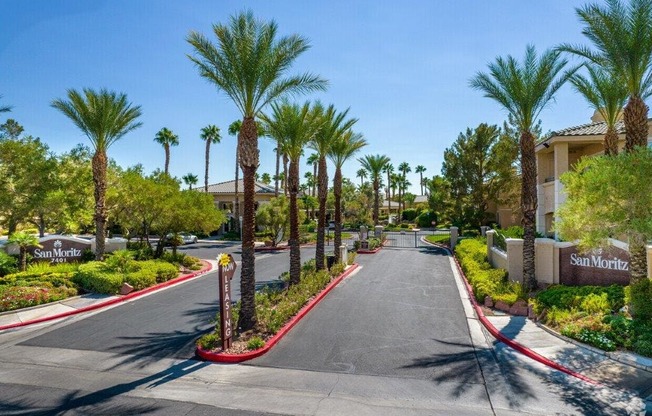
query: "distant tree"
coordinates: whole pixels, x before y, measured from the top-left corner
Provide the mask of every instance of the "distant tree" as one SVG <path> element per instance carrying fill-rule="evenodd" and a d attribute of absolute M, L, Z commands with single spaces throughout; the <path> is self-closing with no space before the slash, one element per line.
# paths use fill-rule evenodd
<path fill-rule="evenodd" d="M 419 182 L 421 191 L 421 195 L 424 195 L 424 189 L 423 174 L 426 170 L 425 166 L 421 165 L 419 165 L 415 168 L 415 172 L 420 174 L 420 180 Z"/>
<path fill-rule="evenodd" d="M 238 325 L 244 331 L 253 328 L 256 322 L 255 299 L 255 258 L 254 251 L 255 229 L 255 207 L 254 174 L 259 164 L 258 137 L 256 118 L 267 105 L 286 95 L 306 93 L 326 89 L 327 82 L 315 75 L 305 74 L 286 77 L 286 73 L 298 56 L 310 48 L 306 38 L 296 35 L 277 38 L 277 26 L 274 21 L 266 22 L 255 19 L 253 13 L 249 11 L 233 16 L 228 25 L 217 24 L 212 27 L 218 43 L 214 45 L 208 38 L 194 31 L 186 38 L 194 49 L 195 55 L 189 57 L 197 66 L 201 76 L 208 79 L 231 98 L 243 117 L 238 140 L 238 160 L 243 171 L 244 187 L 244 208 L 242 238 L 241 297 L 241 307 Z"/>
<path fill-rule="evenodd" d="M 107 153 L 108 148 L 127 133 L 141 126 L 141 123 L 136 121 L 141 114 L 140 106 L 133 107 L 128 101 L 125 94 L 119 94 L 103 89 L 98 92 L 91 89 L 83 89 L 83 95 L 71 88 L 68 92 L 68 100 L 57 99 L 52 102 L 52 106 L 60 111 L 70 119 L 89 139 L 95 151 L 92 160 L 93 180 L 94 184 L 96 239 L 96 259 L 100 260 L 104 257 L 105 243 L 105 235 L 107 215 L 105 203 L 107 184 L 107 166 L 108 162 Z"/>
<path fill-rule="evenodd" d="M 451 197 L 450 185 L 444 177 L 437 175 L 430 180 L 426 179 L 425 183 L 428 190 L 428 205 L 430 210 L 436 213 L 438 218 L 443 219 L 450 219 L 450 215 L 448 215 L 449 208 Z"/>
<path fill-rule="evenodd" d="M 0 125 L 0 138 L 18 139 L 25 129 L 17 122 L 13 119 L 8 119 L 4 124 Z"/>
<path fill-rule="evenodd" d="M 228 130 L 229 135 L 236 136 L 237 141 L 236 145 L 235 164 L 234 189 L 234 225 L 234 229 L 238 232 L 240 225 L 239 219 L 240 215 L 239 192 L 239 180 L 240 164 L 239 149 L 240 147 L 238 143 L 240 139 L 239 134 L 242 124 L 242 120 L 236 120 L 230 124 Z"/>
<path fill-rule="evenodd" d="M 154 140 L 163 146 L 165 153 L 165 159 L 164 172 L 169 175 L 170 149 L 171 146 L 179 146 L 179 138 L 172 131 L 165 127 L 157 133 Z"/>
<path fill-rule="evenodd" d="M 312 153 L 307 159 L 306 163 L 313 168 L 312 177 L 313 177 L 312 190 L 311 194 L 312 196 L 316 196 L 316 188 L 318 175 L 317 172 L 318 168 L 319 156 L 317 153 Z"/>
<path fill-rule="evenodd" d="M 189 186 L 189 190 L 193 190 L 193 185 L 196 185 L 198 182 L 198 176 L 191 173 L 185 174 L 187 175 L 182 176 L 182 179 L 185 184 Z M 205 192 L 209 191 L 208 190 L 208 189 L 205 183 Z"/>
<path fill-rule="evenodd" d="M 268 173 L 263 173 L 261 176 L 261 180 L 265 185 L 269 185 L 270 184 L 272 180 L 270 174 Z"/>
<path fill-rule="evenodd" d="M 364 180 L 367 176 L 367 170 L 363 169 L 359 169 L 356 173 L 356 177 L 359 177 L 360 179 L 360 186 L 361 188 L 364 184 Z"/>
<path fill-rule="evenodd" d="M 201 139 L 205 141 L 206 145 L 205 154 L 205 168 L 204 187 L 204 191 L 208 193 L 208 178 L 210 158 L 210 148 L 211 144 L 216 144 L 220 143 L 221 138 L 220 133 L 220 129 L 215 125 L 209 125 L 201 129 L 201 133 L 200 135 Z"/>
<path fill-rule="evenodd" d="M 27 263 L 27 249 L 31 247 L 42 247 L 39 242 L 39 239 L 35 236 L 22 231 L 18 231 L 10 235 L 7 241 L 7 244 L 14 244 L 18 246 L 19 250 L 19 256 L 20 270 L 25 272 Z"/>
<path fill-rule="evenodd" d="M 614 155 L 618 153 L 618 133 L 616 129 L 616 124 L 620 116 L 628 94 L 626 87 L 614 74 L 608 72 L 593 64 L 586 64 L 588 78 L 577 73 L 570 78 L 570 82 L 574 87 L 602 117 L 606 123 L 607 129 L 604 139 L 604 151 L 605 155 Z"/>
<path fill-rule="evenodd" d="M 373 217 L 372 217 L 374 225 L 378 225 L 379 211 L 379 191 L 383 167 L 391 161 L 386 155 L 366 155 L 362 158 L 358 159 L 364 169 L 366 169 L 373 184 L 373 194 L 374 199 L 373 208 Z"/>
<path fill-rule="evenodd" d="M 5 112 L 10 112 L 12 108 L 11 106 L 0 106 L 0 113 Z M 0 95 L 0 98 L 2 98 L 2 95 Z"/>
<path fill-rule="evenodd" d="M 407 206 L 407 208 L 412 208 L 414 204 L 415 198 L 416 200 L 416 195 L 413 194 L 409 192 L 406 192 L 403 196 L 406 204 Z"/>
<path fill-rule="evenodd" d="M 272 198 L 269 203 L 261 205 L 256 214 L 256 218 L 257 224 L 263 228 L 264 232 L 269 234 L 273 246 L 275 246 L 288 236 L 290 228 L 290 212 L 289 200 L 283 194 L 278 197 Z M 292 283 L 293 284 L 298 283 L 298 279 Z M 298 272 L 300 273 L 300 263 Z M 297 279 L 300 277 L 294 276 Z"/>
<path fill-rule="evenodd" d="M 391 218 L 391 193 L 390 195 L 391 189 L 391 177 L 394 171 L 394 167 L 392 163 L 388 163 L 383 167 L 383 172 L 387 174 L 387 194 L 388 208 L 388 212 Z"/>
<path fill-rule="evenodd" d="M 399 183 L 399 218 L 401 218 L 401 209 L 405 209 L 405 205 L 403 195 L 407 188 L 406 184 L 407 180 L 407 173 L 411 172 L 411 168 L 407 162 L 402 162 L 397 168 L 400 173 L 401 171 L 401 180 Z"/>

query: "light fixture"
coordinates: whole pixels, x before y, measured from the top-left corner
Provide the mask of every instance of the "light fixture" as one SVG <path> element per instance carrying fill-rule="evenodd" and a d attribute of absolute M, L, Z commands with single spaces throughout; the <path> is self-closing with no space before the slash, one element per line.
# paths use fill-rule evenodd
<path fill-rule="evenodd" d="M 550 146 L 551 145 L 547 142 L 544 142 L 543 145 L 545 148 L 549 148 Z"/>

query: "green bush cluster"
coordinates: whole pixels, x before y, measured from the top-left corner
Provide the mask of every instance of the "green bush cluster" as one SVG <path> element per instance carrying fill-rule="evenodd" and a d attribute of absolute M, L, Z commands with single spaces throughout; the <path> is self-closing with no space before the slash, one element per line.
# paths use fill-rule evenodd
<path fill-rule="evenodd" d="M 642 291 L 637 291 L 640 287 L 634 286 L 634 290 L 615 285 L 607 287 L 591 286 L 582 286 L 572 287 L 559 285 L 551 287 L 537 294 L 536 298 L 532 301 L 535 311 L 540 314 L 544 323 L 558 330 L 564 335 L 604 350 L 611 351 L 619 347 L 633 350 L 639 354 L 652 357 L 652 322 L 647 317 L 635 316 L 633 320 L 626 312 L 621 312 L 624 305 L 631 304 L 633 309 L 636 309 L 634 298 L 641 296 L 640 306 L 645 314 L 645 308 L 649 307 L 649 299 L 644 291 L 649 284 L 646 280 L 642 285 Z"/>
<path fill-rule="evenodd" d="M 480 303 L 484 300 L 486 296 L 490 296 L 496 301 L 502 301 L 510 305 L 521 299 L 527 299 L 520 284 L 516 282 L 509 282 L 507 279 L 507 272 L 503 269 L 495 269 L 488 263 L 486 255 L 486 240 L 481 238 L 474 239 L 466 239 L 459 242 L 455 249 L 455 253 L 466 276 L 473 289 L 474 294 Z"/>
<path fill-rule="evenodd" d="M 409 208 L 402 211 L 402 215 L 401 216 L 403 221 L 407 221 L 410 222 L 414 221 L 419 214 L 416 209 L 410 208 Z"/>
<path fill-rule="evenodd" d="M 437 222 L 437 215 L 435 211 L 428 210 L 424 210 L 414 219 L 418 227 L 423 228 L 430 227 L 434 226 L 432 224 L 433 221 Z"/>
<path fill-rule="evenodd" d="M 188 254 L 178 252 L 176 255 L 171 252 L 167 251 L 161 256 L 161 260 L 188 269 L 193 270 L 197 270 L 201 269 L 202 265 L 201 260 L 195 257 L 187 255 Z"/>
<path fill-rule="evenodd" d="M 0 251 L 0 276 L 4 276 L 8 274 L 14 273 L 18 270 L 17 267 L 17 259 L 1 250 Z"/>

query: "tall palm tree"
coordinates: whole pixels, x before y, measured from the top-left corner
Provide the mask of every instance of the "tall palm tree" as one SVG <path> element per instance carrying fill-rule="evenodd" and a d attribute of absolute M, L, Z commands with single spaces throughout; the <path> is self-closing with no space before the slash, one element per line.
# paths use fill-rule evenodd
<path fill-rule="evenodd" d="M 379 211 L 379 191 L 383 167 L 390 162 L 390 158 L 384 155 L 366 155 L 362 158 L 358 159 L 362 166 L 369 174 L 370 179 L 373 184 L 374 196 L 373 219 L 374 225 L 378 225 Z"/>
<path fill-rule="evenodd" d="M 211 144 L 216 144 L 220 143 L 221 138 L 220 133 L 220 129 L 215 125 L 209 125 L 201 129 L 200 138 L 206 142 L 205 157 L 205 169 L 204 188 L 205 192 L 208 192 L 208 177 L 209 171 L 210 149 Z"/>
<path fill-rule="evenodd" d="M 652 84 L 652 3 L 648 0 L 631 0 L 626 4 L 619 0 L 607 0 L 606 5 L 588 4 L 575 10 L 584 27 L 582 32 L 591 42 L 594 48 L 564 44 L 558 49 L 583 57 L 617 76 L 626 87 L 629 95 L 629 99 L 624 109 L 623 115 L 626 133 L 625 151 L 631 151 L 637 146 L 647 146 L 648 126 L 648 108 L 644 100 L 650 96 Z"/>
<path fill-rule="evenodd" d="M 172 131 L 165 127 L 156 134 L 154 141 L 155 141 L 163 146 L 165 153 L 165 162 L 164 171 L 166 175 L 169 175 L 170 149 L 171 146 L 179 146 L 179 141 L 178 136 L 173 133 Z"/>
<path fill-rule="evenodd" d="M 301 106 L 284 101 L 280 104 L 276 103 L 271 104 L 272 112 L 270 116 L 263 114 L 260 117 L 268 134 L 280 144 L 282 153 L 289 158 L 289 175 L 286 188 L 289 193 L 290 205 L 290 235 L 289 239 L 290 253 L 290 278 L 289 283 L 293 285 L 299 283 L 301 270 L 299 220 L 298 197 L 300 176 L 299 172 L 300 160 L 304 147 L 320 127 L 321 120 L 316 115 L 308 102 Z"/>
<path fill-rule="evenodd" d="M 574 73 L 574 69 L 561 73 L 568 61 L 561 58 L 559 51 L 547 50 L 538 57 L 534 46 L 528 44 L 523 62 L 519 62 L 511 56 L 504 58 L 500 57 L 488 65 L 489 73 L 478 72 L 470 82 L 471 87 L 483 92 L 485 96 L 498 102 L 510 115 L 518 127 L 520 136 L 520 149 L 522 178 L 521 197 L 524 233 L 523 260 L 523 272 L 524 286 L 528 292 L 536 289 L 534 240 L 536 235 L 535 225 L 537 202 L 535 141 L 533 129 L 542 110 L 547 106 L 561 86 Z"/>
<path fill-rule="evenodd" d="M 234 195 L 235 198 L 234 203 L 234 230 L 238 233 L 240 226 L 239 219 L 240 215 L 239 198 L 239 174 L 240 170 L 239 149 L 239 145 L 236 144 L 235 164 Z M 229 135 L 238 137 L 241 127 L 242 123 L 240 120 L 236 120 L 230 124 L 228 130 Z"/>
<path fill-rule="evenodd" d="M 399 218 L 401 218 L 401 211 L 405 209 L 405 205 L 403 195 L 407 188 L 406 183 L 407 181 L 406 177 L 407 173 L 411 172 L 411 168 L 407 162 L 402 162 L 398 167 L 398 171 L 401 172 L 401 180 L 398 187 L 399 191 Z"/>
<path fill-rule="evenodd" d="M 358 120 L 354 118 L 347 118 L 349 109 L 339 113 L 332 104 L 325 108 L 318 102 L 315 106 L 315 110 L 321 118 L 323 122 L 322 126 L 309 142 L 308 147 L 315 151 L 319 157 L 318 163 L 317 182 L 317 188 L 319 209 L 317 230 L 316 253 L 316 266 L 317 270 L 321 270 L 325 268 L 324 259 L 325 251 L 326 208 L 328 189 L 328 179 L 326 158 L 333 143 L 341 138 Z"/>
<path fill-rule="evenodd" d="M 342 184 L 343 180 L 342 173 L 342 167 L 344 163 L 352 157 L 363 147 L 368 144 L 360 133 L 353 133 L 350 129 L 349 131 L 339 137 L 331 144 L 328 156 L 335 166 L 335 172 L 333 182 L 333 186 L 335 210 L 334 219 L 335 224 L 334 237 L 334 245 L 335 263 L 341 262 L 339 248 L 342 244 L 342 240 L 341 236 L 342 230 Z"/>
<path fill-rule="evenodd" d="M 605 121 L 607 129 L 604 139 L 604 152 L 606 156 L 617 155 L 618 151 L 618 134 L 616 129 L 616 125 L 628 95 L 627 89 L 614 75 L 609 73 L 603 69 L 592 64 L 587 64 L 588 78 L 577 73 L 570 78 L 570 82 L 574 87 L 602 117 Z"/>
<path fill-rule="evenodd" d="M 418 165 L 415 169 L 415 173 L 419 173 L 420 177 L 420 182 L 419 180 L 420 187 L 420 191 L 421 191 L 420 195 L 424 195 L 424 189 L 423 174 L 426 170 L 426 167 L 422 165 Z"/>
<path fill-rule="evenodd" d="M 271 182 L 271 177 L 269 173 L 263 173 L 261 176 L 261 180 L 265 185 L 269 185 Z"/>
<path fill-rule="evenodd" d="M 182 176 L 182 180 L 183 180 L 185 184 L 189 186 L 189 190 L 192 190 L 194 185 L 198 183 L 198 176 L 191 173 L 185 174 L 187 175 Z M 208 190 L 206 185 L 205 190 L 206 193 Z"/>
<path fill-rule="evenodd" d="M 105 202 L 107 183 L 107 151 L 110 146 L 129 132 L 143 125 L 135 120 L 141 115 L 140 106 L 133 106 L 128 102 L 125 94 L 119 94 L 103 89 L 98 92 L 91 89 L 83 89 L 83 94 L 73 89 L 67 91 L 68 100 L 56 99 L 50 104 L 72 120 L 75 125 L 89 138 L 95 152 L 92 159 L 92 167 L 94 187 L 95 211 L 94 217 L 96 228 L 96 260 L 102 260 L 105 248 L 105 233 L 107 217 L 107 210 Z"/>
<path fill-rule="evenodd" d="M 361 181 L 361 183 L 360 187 L 362 187 L 364 184 L 364 179 L 368 178 L 367 177 L 367 171 L 364 169 L 359 169 L 356 173 L 356 177 L 359 177 Z"/>
<path fill-rule="evenodd" d="M 389 187 L 390 187 L 392 191 L 392 195 L 391 197 L 393 200 L 396 196 L 396 192 L 398 188 L 401 181 L 401 176 L 400 174 L 392 173 L 390 176 L 391 180 L 390 181 Z M 399 220 L 400 222 L 400 217 Z"/>
<path fill-rule="evenodd" d="M 387 163 L 383 168 L 383 173 L 387 173 L 387 190 L 388 212 L 388 219 L 391 219 L 391 197 L 390 192 L 391 176 L 394 170 L 394 167 L 392 163 Z"/>
<path fill-rule="evenodd" d="M 5 112 L 10 112 L 12 108 L 11 106 L 0 106 L 0 113 Z M 0 98 L 2 98 L 2 95 L 0 95 Z"/>
<path fill-rule="evenodd" d="M 311 195 L 316 197 L 316 189 L 317 181 L 316 183 L 318 166 L 319 159 L 319 155 L 316 153 L 311 153 L 306 162 L 308 165 L 312 166 L 313 170 L 312 174 L 314 179 L 314 180 L 312 184 L 312 191 Z"/>
<path fill-rule="evenodd" d="M 255 205 L 254 176 L 259 162 L 258 131 L 255 119 L 264 107 L 285 95 L 304 93 L 325 89 L 328 82 L 315 75 L 307 74 L 285 77 L 287 71 L 296 58 L 309 48 L 308 40 L 298 35 L 277 38 L 277 24 L 273 21 L 267 22 L 256 20 L 250 10 L 231 17 L 229 25 L 213 24 L 213 31 L 217 39 L 217 44 L 213 44 L 208 38 L 196 32 L 191 32 L 186 40 L 193 46 L 195 54 L 188 57 L 196 64 L 201 76 L 212 82 L 231 98 L 243 117 L 242 124 L 238 134 L 238 152 L 244 180 L 244 208 L 242 238 L 241 296 L 242 302 L 238 326 L 244 330 L 252 329 L 256 322 L 255 303 L 255 263 L 254 251 L 255 229 Z"/>
<path fill-rule="evenodd" d="M 27 249 L 31 247 L 42 247 L 39 243 L 39 238 L 31 234 L 27 233 L 23 231 L 18 231 L 9 236 L 6 244 L 15 244 L 19 249 L 19 256 L 20 270 L 25 272 L 27 264 Z"/>

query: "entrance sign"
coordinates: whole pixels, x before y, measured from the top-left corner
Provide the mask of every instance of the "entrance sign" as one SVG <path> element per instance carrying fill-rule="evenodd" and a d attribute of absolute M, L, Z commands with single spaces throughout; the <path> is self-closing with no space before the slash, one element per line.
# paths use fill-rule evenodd
<path fill-rule="evenodd" d="M 584 253 L 578 252 L 577 247 L 573 246 L 559 249 L 559 276 L 561 284 L 570 285 L 599 285 L 604 286 L 614 284 L 620 284 L 627 285 L 629 282 L 629 253 L 623 249 L 613 246 L 603 249 L 597 249 Z"/>
<path fill-rule="evenodd" d="M 231 314 L 231 282 L 236 270 L 236 264 L 231 254 L 223 253 L 217 256 L 218 266 L 219 289 L 220 307 L 220 323 L 222 346 L 223 351 L 228 349 L 231 345 L 233 333 Z"/>
<path fill-rule="evenodd" d="M 52 235 L 41 238 L 39 242 L 42 247 L 33 247 L 28 249 L 28 253 L 32 256 L 35 261 L 46 261 L 52 263 L 57 263 L 78 262 L 82 260 L 84 250 L 91 248 L 91 242 L 83 239 L 59 235 Z"/>

